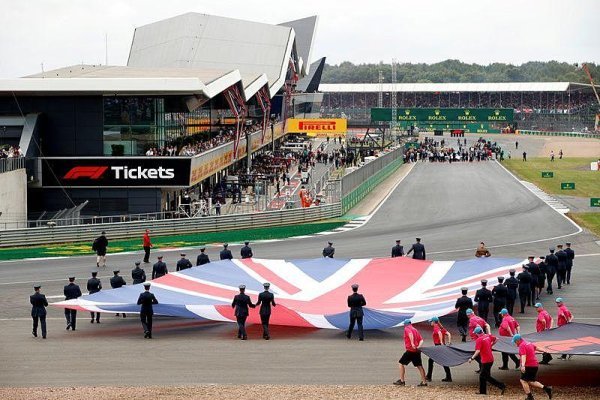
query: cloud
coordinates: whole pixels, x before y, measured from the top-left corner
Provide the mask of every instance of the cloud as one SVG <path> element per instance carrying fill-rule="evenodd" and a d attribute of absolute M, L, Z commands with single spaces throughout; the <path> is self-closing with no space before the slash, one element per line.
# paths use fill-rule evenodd
<path fill-rule="evenodd" d="M 327 56 L 330 64 L 348 60 L 356 63 L 390 61 L 393 57 L 402 62 L 435 62 L 450 58 L 472 63 L 508 62 L 518 64 L 532 60 L 555 60 L 571 62 L 600 62 L 600 47 L 597 40 L 600 35 L 600 26 L 595 19 L 600 9 L 600 2 L 593 0 L 566 2 L 558 0 L 507 0 L 503 1 L 481 0 L 448 1 L 444 0 L 396 1 L 374 0 L 366 2 L 362 0 L 333 1 L 311 0 L 296 2 L 281 0 L 248 1 L 244 0 L 197 1 L 171 0 L 167 1 L 117 0 L 5 0 L 0 21 L 0 77 L 16 77 L 39 72 L 43 63 L 46 70 L 79 63 L 105 63 L 105 37 L 108 36 L 108 60 L 110 64 L 125 65 L 135 27 L 190 11 L 270 23 L 277 23 L 316 14 L 320 17 L 313 57 Z"/>

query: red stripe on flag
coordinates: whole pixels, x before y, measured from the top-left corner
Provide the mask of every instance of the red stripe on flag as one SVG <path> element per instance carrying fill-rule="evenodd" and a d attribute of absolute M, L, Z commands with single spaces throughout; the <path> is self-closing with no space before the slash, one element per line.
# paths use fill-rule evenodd
<path fill-rule="evenodd" d="M 272 311 L 270 319 L 270 324 L 274 325 L 278 325 L 302 327 L 315 327 L 294 311 L 280 304 L 275 307 L 272 307 Z M 215 309 L 224 317 L 235 321 L 234 308 L 228 305 L 216 305 Z M 250 309 L 248 318 L 247 319 L 247 323 L 252 324 L 261 324 L 259 309 Z"/>
<path fill-rule="evenodd" d="M 266 282 L 269 282 L 274 285 L 286 292 L 292 295 L 301 291 L 301 289 L 293 285 L 266 267 L 262 264 L 255 261 L 251 259 L 242 259 L 241 262 L 256 273 L 265 279 Z"/>

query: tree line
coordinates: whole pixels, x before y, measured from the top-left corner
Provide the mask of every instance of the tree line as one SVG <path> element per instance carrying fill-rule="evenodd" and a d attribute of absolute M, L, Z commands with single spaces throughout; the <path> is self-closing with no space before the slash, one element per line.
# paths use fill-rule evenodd
<path fill-rule="evenodd" d="M 470 83 L 493 82 L 570 82 L 589 83 L 589 79 L 582 68 L 582 64 L 571 64 L 564 62 L 553 61 L 543 62 L 533 61 L 518 65 L 495 63 L 488 65 L 470 64 L 455 60 L 445 60 L 445 61 L 433 64 L 420 63 L 416 64 L 408 63 L 397 64 L 397 83 L 454 83 L 465 82 Z M 383 82 L 388 83 L 392 82 L 392 72 L 391 64 L 382 63 L 376 64 L 355 64 L 347 61 L 337 65 L 326 64 L 322 79 L 322 83 L 378 83 L 379 71 L 383 73 Z M 593 63 L 587 63 L 596 84 L 600 84 L 600 66 Z"/>

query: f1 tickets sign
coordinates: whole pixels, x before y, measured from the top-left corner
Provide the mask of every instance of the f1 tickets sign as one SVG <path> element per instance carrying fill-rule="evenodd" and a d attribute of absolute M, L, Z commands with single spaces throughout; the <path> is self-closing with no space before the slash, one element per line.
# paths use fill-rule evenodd
<path fill-rule="evenodd" d="M 140 158 L 129 158 L 123 157 L 115 158 L 101 157 L 99 158 L 46 158 L 42 160 L 42 186 L 47 187 L 176 187 L 184 187 L 189 185 L 190 167 L 190 159 L 148 157 Z"/>
<path fill-rule="evenodd" d="M 292 118 L 287 120 L 287 133 L 306 133 L 310 136 L 325 137 L 333 137 L 345 135 L 347 131 L 347 120 L 345 119 L 328 118 L 318 119 L 296 119 Z"/>

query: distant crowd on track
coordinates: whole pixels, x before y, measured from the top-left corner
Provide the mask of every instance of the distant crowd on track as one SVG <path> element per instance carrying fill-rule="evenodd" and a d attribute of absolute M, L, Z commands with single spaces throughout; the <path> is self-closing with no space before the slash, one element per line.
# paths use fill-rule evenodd
<path fill-rule="evenodd" d="M 458 138 L 455 144 L 453 139 L 446 140 L 442 138 L 441 140 L 426 137 L 423 141 L 410 144 L 413 145 L 404 152 L 404 163 L 423 162 L 464 162 L 485 161 L 495 159 L 502 161 L 505 156 L 504 150 L 495 142 L 488 141 L 482 138 L 480 138 L 469 146 L 467 144 L 467 139 Z"/>
<path fill-rule="evenodd" d="M 530 256 L 519 273 L 514 269 L 509 270 L 509 277 L 498 276 L 496 285 L 491 290 L 487 288 L 488 280 L 481 280 L 481 288 L 476 291 L 474 298 L 468 296 L 469 288 L 463 287 L 455 305 L 457 313 L 456 323 L 462 342 L 466 342 L 468 338 L 475 342 L 475 351 L 469 361 L 476 361 L 479 365 L 479 394 L 487 394 L 487 383 L 496 386 L 503 395 L 507 386 L 490 375 L 494 359 L 492 348 L 497 340 L 488 321 L 491 308 L 493 316 L 493 326 L 498 329 L 498 335 L 512 338 L 512 342 L 519 348 L 519 357 L 508 353 L 502 353 L 502 365 L 499 370 L 508 370 L 510 358 L 521 373 L 520 381 L 528 399 L 533 399 L 531 388 L 540 388 L 552 399 L 552 388 L 536 381 L 539 364 L 549 364 L 553 358 L 549 353 L 543 353 L 541 362 L 537 360 L 535 344 L 528 342 L 522 337 L 520 323 L 512 316 L 517 298 L 520 304 L 520 313 L 525 314 L 525 308 L 533 306 L 536 310 L 535 331 L 540 332 L 553 328 L 554 320 L 540 301 L 545 289 L 547 295 L 554 294 L 553 279 L 557 278 L 557 289 L 561 290 L 571 283 L 571 276 L 575 254 L 568 242 L 565 249 L 561 244 L 549 249 L 549 255 L 538 257 Z M 242 340 L 248 339 L 245 326 L 250 308 L 261 307 L 259 312 L 263 329 L 263 339 L 270 340 L 269 321 L 272 307 L 277 305 L 269 283 L 265 282 L 256 304 L 245 293 L 246 286 L 242 283 L 232 303 L 238 327 L 237 337 Z M 428 359 L 428 372 L 424 370 L 421 355 L 424 340 L 409 318 L 403 322 L 405 351 L 399 361 L 399 379 L 393 383 L 398 386 L 405 386 L 406 365 L 412 363 L 420 373 L 421 381 L 417 386 L 425 387 L 432 379 L 434 360 Z M 143 283 L 145 291 L 139 295 L 140 316 L 145 338 L 152 339 L 153 306 L 160 301 L 150 291 L 151 285 L 139 261 L 131 272 L 133 284 Z M 368 304 L 365 296 L 358 292 L 359 284 L 353 284 L 347 302 L 349 309 L 349 325 L 345 335 L 350 340 L 356 325 L 360 342 L 365 340 L 363 328 L 364 307 Z M 41 325 L 42 338 L 46 339 L 46 308 L 49 304 L 41 291 L 41 285 L 36 284 L 30 302 L 32 306 L 33 336 L 37 337 L 38 325 Z M 426 250 L 419 237 L 406 254 L 400 240 L 392 247 L 391 258 L 413 255 L 413 259 L 426 260 Z M 433 328 L 432 340 L 435 346 L 452 345 L 452 336 L 436 316 L 428 320 Z M 573 316 L 562 297 L 557 297 L 554 301 L 557 307 L 556 326 L 563 326 L 573 321 Z M 108 242 L 104 234 L 93 242 L 98 256 L 97 268 L 106 267 L 106 249 Z M 73 276 L 68 276 L 69 283 L 64 287 L 65 300 L 78 299 L 82 293 Z M 152 269 L 151 278 L 156 279 L 169 274 L 167 265 L 160 254 Z M 97 276 L 97 271 L 93 271 L 92 276 L 87 282 L 88 293 L 93 294 L 102 290 L 102 285 Z M 64 310 L 68 330 L 76 331 L 77 309 Z M 120 271 L 115 269 L 109 283 L 113 289 L 127 285 L 125 279 L 119 275 Z M 181 258 L 176 264 L 176 272 L 193 267 L 192 262 L 181 252 Z M 142 239 L 145 252 L 144 262 L 148 264 L 151 244 L 148 230 Z M 201 266 L 211 262 L 203 246 L 196 260 L 196 266 Z M 242 259 L 255 257 L 247 240 L 239 252 Z M 491 253 L 482 241 L 475 252 L 475 257 L 490 257 Z M 322 251 L 322 257 L 333 258 L 336 252 L 331 240 Z M 233 254 L 225 243 L 219 254 L 220 260 L 233 260 Z M 444 365 L 445 376 L 442 382 L 452 382 L 451 369 Z M 100 323 L 100 312 L 91 312 L 91 323 Z M 480 142 L 485 149 L 487 142 Z M 561 359 L 566 360 L 568 356 L 562 355 Z"/>

